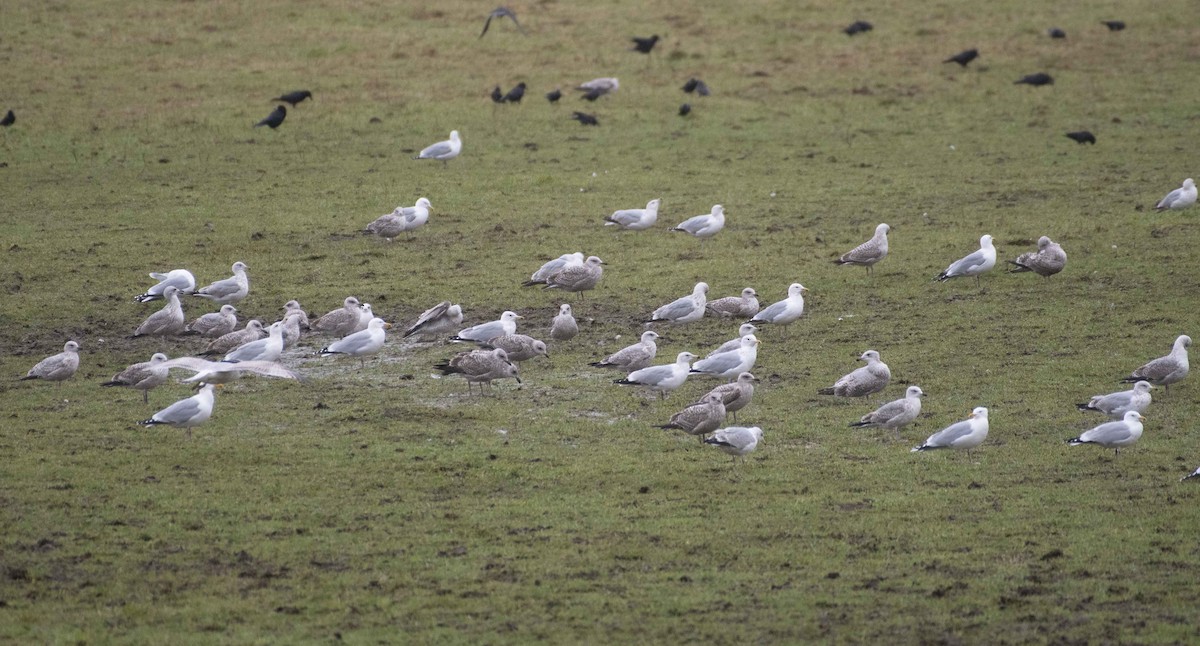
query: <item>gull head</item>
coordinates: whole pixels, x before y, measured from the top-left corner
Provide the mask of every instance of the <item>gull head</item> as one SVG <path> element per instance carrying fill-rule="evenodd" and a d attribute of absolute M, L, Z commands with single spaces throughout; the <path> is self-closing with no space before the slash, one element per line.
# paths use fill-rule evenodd
<path fill-rule="evenodd" d="M 992 247 L 993 237 L 989 234 L 984 234 L 980 239 L 980 244 L 981 248 L 987 248 Z"/>
<path fill-rule="evenodd" d="M 859 360 L 871 362 L 880 360 L 880 355 L 877 351 L 873 350 L 866 350 L 859 358 Z"/>
<path fill-rule="evenodd" d="M 981 418 L 986 420 L 988 417 L 988 409 L 985 407 L 976 407 L 968 417 L 968 418 L 972 419 L 976 419 Z"/>
<path fill-rule="evenodd" d="M 926 395 L 921 388 L 917 386 L 909 386 L 906 391 L 906 397 L 923 397 Z"/>
<path fill-rule="evenodd" d="M 248 267 L 245 263 L 241 261 L 236 261 L 232 266 L 232 270 L 234 274 L 247 271 Z"/>

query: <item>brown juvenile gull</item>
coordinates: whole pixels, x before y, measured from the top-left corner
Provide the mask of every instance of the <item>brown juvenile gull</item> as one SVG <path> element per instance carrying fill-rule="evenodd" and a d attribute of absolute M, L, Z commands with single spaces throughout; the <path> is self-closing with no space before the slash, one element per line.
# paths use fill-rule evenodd
<path fill-rule="evenodd" d="M 310 324 L 308 315 L 299 302 L 295 300 L 290 300 L 281 308 L 285 310 L 284 318 L 286 318 L 294 313 L 299 315 L 301 317 L 299 324 L 302 329 L 310 329 Z"/>
<path fill-rule="evenodd" d="M 232 265 L 233 276 L 213 283 L 194 292 L 193 296 L 208 299 L 219 305 L 232 304 L 242 300 L 249 294 L 249 281 L 246 273 L 247 265 L 239 260 Z"/>
<path fill-rule="evenodd" d="M 561 289 L 565 291 L 579 293 L 582 300 L 585 291 L 594 289 L 601 278 L 603 273 L 603 260 L 596 256 L 589 256 L 582 266 L 569 265 L 547 277 L 544 289 Z"/>
<path fill-rule="evenodd" d="M 598 362 L 588 364 L 594 367 L 613 368 L 629 372 L 648 367 L 655 358 L 657 351 L 656 341 L 659 337 L 658 333 L 651 331 L 644 331 L 641 336 L 639 342 L 623 348 Z"/>
<path fill-rule="evenodd" d="M 720 385 L 709 391 L 708 395 L 716 395 L 721 398 L 727 413 L 732 415 L 736 423 L 736 413 L 747 406 L 752 400 L 754 392 L 754 384 L 760 380 L 749 372 L 742 372 L 734 382 Z"/>
<path fill-rule="evenodd" d="M 750 287 L 746 287 L 742 291 L 740 296 L 725 297 L 708 302 L 705 307 L 709 313 L 722 318 L 749 319 L 755 316 L 760 309 L 756 291 Z"/>
<path fill-rule="evenodd" d="M 135 331 L 131 338 L 145 336 L 170 336 L 182 333 L 185 327 L 185 319 L 178 296 L 179 290 L 171 285 L 164 290 L 164 296 L 168 303 L 160 310 L 149 316 Z"/>
<path fill-rule="evenodd" d="M 1061 272 L 1065 266 L 1067 259 L 1066 253 L 1059 244 L 1054 242 L 1048 236 L 1041 236 L 1038 241 L 1038 250 L 1034 252 L 1027 252 L 1022 254 L 1014 261 L 1006 261 L 1015 266 L 1009 273 L 1032 272 L 1045 277 Z"/>
<path fill-rule="evenodd" d="M 581 252 L 573 252 L 575 253 L 564 254 L 543 264 L 541 267 L 532 274 L 529 280 L 522 283 L 523 286 L 546 285 L 550 276 L 560 271 L 569 266 L 582 266 L 586 256 Z"/>
<path fill-rule="evenodd" d="M 209 343 L 204 352 L 200 353 L 200 356 L 208 356 L 223 355 L 240 346 L 263 337 L 265 331 L 260 321 L 256 320 L 250 320 L 243 329 L 232 332 L 215 339 Z"/>
<path fill-rule="evenodd" d="M 282 337 L 285 350 L 294 346 L 301 336 L 301 323 L 304 313 L 292 310 L 282 320 L 283 326 Z"/>
<path fill-rule="evenodd" d="M 1191 338 L 1186 335 L 1180 335 L 1175 341 L 1169 354 L 1147 363 L 1133 371 L 1131 375 L 1120 381 L 1124 383 L 1136 382 L 1141 380 L 1145 380 L 1154 385 L 1164 386 L 1165 390 L 1169 393 L 1169 385 L 1180 381 L 1186 377 L 1189 371 L 1189 362 L 1187 349 L 1191 344 Z"/>
<path fill-rule="evenodd" d="M 483 386 L 496 379 L 509 378 L 515 378 L 518 383 L 522 383 L 518 373 L 517 366 L 509 360 L 505 351 L 499 347 L 491 350 L 484 350 L 480 349 L 460 353 L 444 363 L 433 366 L 445 375 L 460 374 L 467 380 L 469 393 L 471 392 L 471 383 L 480 383 L 480 394 L 482 394 Z"/>
<path fill-rule="evenodd" d="M 557 341 L 566 341 L 575 337 L 579 331 L 578 324 L 573 315 L 571 306 L 565 303 L 560 305 L 559 313 L 554 317 L 550 331 L 551 338 Z"/>
<path fill-rule="evenodd" d="M 191 377 L 182 381 L 186 383 L 198 383 L 221 384 L 231 382 L 241 378 L 247 373 L 268 377 L 296 380 L 301 380 L 300 376 L 277 362 L 256 360 L 232 362 L 214 362 L 194 357 L 182 357 L 162 362 L 160 366 L 167 369 L 182 369 L 196 373 Z"/>
<path fill-rule="evenodd" d="M 166 383 L 169 375 L 169 369 L 162 364 L 168 360 L 167 354 L 155 353 L 148 361 L 133 364 L 100 385 L 104 387 L 126 387 L 142 391 L 144 403 L 148 403 L 148 391 Z"/>
<path fill-rule="evenodd" d="M 443 301 L 424 311 L 416 322 L 406 330 L 403 336 L 405 338 L 418 334 L 438 335 L 456 329 L 461 325 L 463 318 L 462 307 L 457 304 L 453 304 L 449 301 Z"/>
<path fill-rule="evenodd" d="M 695 436 L 702 442 L 707 434 L 715 430 L 724 420 L 726 416 L 726 410 L 720 395 L 710 393 L 706 395 L 698 402 L 691 404 L 671 417 L 667 424 L 655 426 L 661 429 L 678 429 Z"/>
<path fill-rule="evenodd" d="M 844 254 L 834 262 L 839 265 L 849 264 L 866 267 L 867 273 L 871 272 L 873 265 L 884 259 L 888 252 L 888 240 L 887 235 L 890 230 L 890 225 L 881 222 L 876 228 L 872 238 Z"/>
<path fill-rule="evenodd" d="M 912 422 L 919 416 L 922 404 L 921 399 L 925 394 L 919 386 L 908 386 L 905 397 L 887 403 L 881 406 L 874 411 L 865 415 L 857 422 L 849 424 L 853 427 L 878 427 L 892 430 L 898 441 L 900 437 L 900 430 Z"/>
<path fill-rule="evenodd" d="M 78 351 L 80 347 L 78 343 L 72 340 L 65 343 L 62 352 L 45 358 L 40 361 L 27 372 L 20 380 L 27 380 L 40 379 L 46 381 L 61 382 L 73 376 L 78 369 L 80 361 Z"/>
<path fill-rule="evenodd" d="M 237 325 L 236 308 L 232 305 L 222 305 L 219 312 L 204 314 L 186 326 L 184 333 L 198 335 L 205 337 L 216 338 L 235 330 Z"/>
<path fill-rule="evenodd" d="M 867 365 L 857 369 L 837 380 L 833 387 L 821 389 L 817 393 L 827 395 L 834 395 L 840 397 L 863 397 L 882 391 L 889 383 L 891 377 L 890 368 L 880 360 L 879 352 L 872 350 L 868 350 L 860 356 L 859 360 L 867 361 Z"/>
<path fill-rule="evenodd" d="M 360 301 L 355 296 L 349 296 L 344 299 L 343 307 L 330 311 L 310 324 L 312 330 L 340 337 L 353 333 L 358 326 L 361 307 Z"/>
<path fill-rule="evenodd" d="M 549 358 L 546 344 L 542 341 L 523 334 L 505 334 L 493 338 L 479 344 L 482 349 L 494 349 L 499 348 L 504 350 L 509 361 L 517 363 L 532 359 L 538 356 Z"/>
<path fill-rule="evenodd" d="M 427 198 L 420 197 L 414 206 L 406 207 L 398 207 L 391 213 L 380 216 L 365 227 L 364 233 L 377 235 L 389 241 L 396 237 L 401 233 L 410 232 L 425 224 L 429 218 L 431 203 Z"/>

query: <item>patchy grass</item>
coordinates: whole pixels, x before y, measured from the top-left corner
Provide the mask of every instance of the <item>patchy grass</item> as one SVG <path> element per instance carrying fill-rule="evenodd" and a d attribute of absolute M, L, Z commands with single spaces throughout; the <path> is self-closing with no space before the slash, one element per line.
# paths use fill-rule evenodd
<path fill-rule="evenodd" d="M 1157 392 L 1140 445 L 1118 457 L 1062 442 L 1095 422 L 1072 407 L 1168 348 L 1195 321 L 1198 229 L 1192 213 L 1153 214 L 1148 207 L 1195 169 L 1184 145 L 1195 119 L 1195 32 L 1182 3 L 1139 2 L 1105 10 L 1010 1 L 949 6 L 666 2 L 635 11 L 622 2 L 514 6 L 531 35 L 522 39 L 506 21 L 480 39 L 481 7 L 456 0 L 425 9 L 377 2 L 25 3 L 6 9 L 0 29 L 8 101 L 19 122 L 0 133 L 2 188 L 0 372 L 14 377 L 73 337 L 85 348 L 79 376 L 63 385 L 1 382 L 0 638 L 11 641 L 167 641 L 301 642 L 320 639 L 488 642 L 638 641 L 1194 642 L 1196 491 L 1175 481 L 1198 460 L 1193 384 Z M 563 295 L 518 287 L 545 258 L 580 249 L 609 262 L 601 288 L 575 304 L 583 332 L 523 369 L 524 387 L 502 381 L 488 398 L 469 397 L 459 378 L 432 379 L 430 366 L 459 348 L 393 340 L 369 365 L 310 357 L 329 339 L 309 338 L 286 361 L 312 377 L 303 385 L 251 379 L 223 389 L 214 418 L 192 438 L 134 424 L 187 391 L 174 385 L 153 392 L 147 408 L 136 393 L 102 391 L 96 383 L 154 352 L 195 353 L 200 342 L 125 339 L 153 307 L 131 303 L 149 271 L 185 266 L 209 282 L 243 259 L 253 282 L 241 316 L 272 320 L 288 298 L 324 313 L 353 293 L 399 323 L 445 297 L 463 303 L 470 324 L 516 309 L 526 332 L 543 335 Z M 752 285 L 770 303 L 797 279 L 811 289 L 806 316 L 786 333 L 765 329 L 756 372 L 765 381 L 739 421 L 764 427 L 764 445 L 742 466 L 686 437 L 651 429 L 712 383 L 691 382 L 665 402 L 611 385 L 616 375 L 585 364 L 637 338 L 644 315 L 704 279 L 718 298 Z M 887 399 L 915 382 L 929 394 L 923 416 L 898 445 L 886 433 L 845 428 L 883 399 L 845 402 L 817 396 L 868 348 L 878 349 L 895 374 Z M 1067 271 L 1050 279 L 994 272 L 981 282 L 928 283 L 946 264 L 972 250 L 986 232 L 1009 259 L 1049 234 L 1069 251 Z M 991 408 L 992 436 L 974 456 L 909 454 L 908 448 L 979 404 Z M 435 205 L 428 226 L 391 244 L 354 234 L 374 217 L 422 195 Z M 868 237 L 879 221 L 892 224 L 892 255 L 871 276 L 829 261 Z M 708 320 L 668 331 L 659 356 L 705 349 L 734 335 L 736 325 Z M 661 196 L 660 227 L 621 235 L 599 226 L 603 215 Z M 729 227 L 702 247 L 666 228 L 724 203 Z M 281 91 L 312 89 L 278 131 L 251 130 Z M 456 128 L 465 152 L 445 168 L 409 158 Z M 620 92 L 589 105 L 571 94 L 573 84 L 607 74 L 621 78 Z M 486 93 L 525 80 L 531 88 L 522 106 L 493 106 Z M 631 34 L 665 36 L 651 59 L 624 50 Z M 1019 76 L 1044 69 L 1057 79 L 1051 88 L 1012 86 Z M 690 75 L 705 78 L 715 95 L 689 98 L 677 89 Z M 968 46 L 983 54 L 967 71 L 939 61 Z M 1061 135 L 1085 127 L 1098 135 L 1097 146 L 1078 146 Z M 837 30 L 862 17 L 877 28 L 851 40 Z M 573 108 L 595 113 L 602 125 L 586 129 L 567 118 Z M 1098 21 L 1116 17 L 1131 26 L 1111 35 Z M 555 106 L 540 97 L 556 86 L 568 94 Z M 1043 36 L 1050 25 L 1067 30 L 1065 42 Z M 675 114 L 685 99 L 696 108 L 686 121 Z"/>

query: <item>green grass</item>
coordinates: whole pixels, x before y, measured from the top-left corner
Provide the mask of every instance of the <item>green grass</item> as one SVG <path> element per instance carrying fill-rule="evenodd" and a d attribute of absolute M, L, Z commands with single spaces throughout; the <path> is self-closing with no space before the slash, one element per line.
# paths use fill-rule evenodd
<path fill-rule="evenodd" d="M 1195 642 L 1197 491 L 1175 481 L 1199 462 L 1194 384 L 1156 392 L 1142 442 L 1119 456 L 1062 443 L 1098 420 L 1073 408 L 1190 332 L 1197 300 L 1196 212 L 1153 214 L 1152 203 L 1190 174 L 1196 32 L 1181 1 L 1050 9 L 1028 0 L 941 5 L 761 2 L 547 3 L 513 6 L 532 35 L 522 39 L 506 21 L 477 39 L 486 7 L 454 0 L 430 9 L 374 2 L 17 3 L 0 22 L 4 97 L 19 122 L 0 133 L 1 373 L 16 378 L 71 337 L 84 346 L 80 374 L 63 385 L 0 381 L 0 640 L 16 642 L 375 642 L 813 642 Z M 461 379 L 431 379 L 431 366 L 459 348 L 391 340 L 379 362 L 312 359 L 326 339 L 310 338 L 286 361 L 312 377 L 304 385 L 249 379 L 222 390 L 214 418 L 189 441 L 179 432 L 135 425 L 187 391 L 175 384 L 150 393 L 152 405 L 96 384 L 153 352 L 196 353 L 200 342 L 125 339 L 153 307 L 131 303 L 151 271 L 187 266 L 204 282 L 224 277 L 235 259 L 249 264 L 253 289 L 240 314 L 272 321 L 289 298 L 321 314 L 352 293 L 401 324 L 444 297 L 463 304 L 470 325 L 515 308 L 527 333 L 543 335 L 563 296 L 518 286 L 546 258 L 581 249 L 608 262 L 602 286 L 575 307 L 583 332 L 486 398 L 468 398 Z M 797 280 L 809 287 L 808 312 L 786 335 L 765 329 L 756 372 L 764 382 L 739 421 L 765 428 L 764 445 L 742 466 L 688 438 L 652 429 L 713 383 L 693 381 L 664 403 L 610 384 L 617 376 L 585 365 L 636 339 L 645 315 L 704 279 L 718 298 L 752 285 L 770 303 Z M 886 433 L 845 428 L 880 401 L 837 401 L 814 394 L 876 348 L 895 374 L 888 399 L 917 383 L 929 394 L 922 417 L 898 444 Z M 1001 274 L 940 285 L 928 281 L 989 232 L 1009 259 L 1049 234 L 1069 252 L 1067 271 L 1050 279 Z M 911 454 L 908 448 L 981 404 L 991 409 L 991 437 L 974 455 Z M 373 218 L 423 195 L 435 206 L 428 226 L 391 244 L 353 234 Z M 737 325 L 708 320 L 666 332 L 659 357 L 706 349 L 734 335 Z M 890 223 L 892 252 L 872 277 L 829 261 Z M 624 236 L 599 226 L 604 214 L 661 196 L 660 227 Z M 729 227 L 702 247 L 665 229 L 724 203 Z M 276 132 L 249 128 L 271 110 L 270 96 L 301 87 L 315 92 Z M 465 152 L 445 168 L 409 158 L 456 128 Z M 569 87 L 608 74 L 621 78 L 621 91 L 592 105 L 578 100 Z M 493 107 L 486 93 L 527 81 L 525 104 Z M 624 50 L 631 34 L 665 36 L 651 60 Z M 939 61 L 972 45 L 983 54 L 967 71 Z M 1013 86 L 1015 78 L 1043 69 L 1057 78 L 1050 88 Z M 715 95 L 689 98 L 677 89 L 692 75 L 706 79 Z M 877 29 L 851 40 L 837 30 L 862 17 Z M 597 114 L 602 125 L 585 129 L 567 117 L 574 108 Z M 1087 127 L 1098 145 L 1079 147 L 1061 134 Z M 1111 35 L 1097 21 L 1115 17 L 1131 27 Z M 555 86 L 568 94 L 554 107 L 540 97 Z M 674 115 L 685 99 L 696 108 L 688 121 Z M 1050 25 L 1067 30 L 1065 42 L 1043 36 Z"/>

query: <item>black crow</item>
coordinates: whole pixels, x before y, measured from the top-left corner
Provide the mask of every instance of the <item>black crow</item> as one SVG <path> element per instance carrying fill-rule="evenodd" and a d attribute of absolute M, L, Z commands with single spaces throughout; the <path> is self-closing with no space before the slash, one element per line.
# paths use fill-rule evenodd
<path fill-rule="evenodd" d="M 698 83 L 696 89 L 697 94 L 701 96 L 708 96 L 712 93 L 710 89 L 705 82 L 701 80 Z"/>
<path fill-rule="evenodd" d="M 558 89 L 556 89 L 551 92 L 547 93 L 545 96 L 548 101 L 552 103 L 556 103 L 562 96 L 562 92 Z"/>
<path fill-rule="evenodd" d="M 601 88 L 594 88 L 584 93 L 580 98 L 593 102 L 603 95 L 607 93 L 607 91 Z"/>
<path fill-rule="evenodd" d="M 1085 131 L 1068 132 L 1065 136 L 1080 144 L 1088 143 L 1093 145 L 1097 142 L 1095 136 L 1089 131 L 1083 130 Z"/>
<path fill-rule="evenodd" d="M 1039 72 L 1034 74 L 1026 75 L 1013 84 L 1028 84 L 1034 86 L 1041 86 L 1053 84 L 1053 78 L 1048 74 Z"/>
<path fill-rule="evenodd" d="M 280 105 L 265 118 L 253 127 L 257 127 L 265 125 L 272 129 L 276 129 L 284 121 L 286 114 L 286 109 L 284 106 Z"/>
<path fill-rule="evenodd" d="M 576 111 L 573 114 L 572 118 L 578 121 L 582 125 L 589 125 L 596 126 L 598 125 L 598 121 L 595 116 Z"/>
<path fill-rule="evenodd" d="M 680 106 L 678 115 L 682 116 L 686 116 L 691 113 L 692 108 L 690 104 L 685 103 Z"/>
<path fill-rule="evenodd" d="M 500 86 L 495 86 L 490 95 L 491 99 L 496 103 L 503 103 L 505 99 L 503 92 L 501 90 Z"/>
<path fill-rule="evenodd" d="M 521 82 L 506 94 L 503 98 L 505 102 L 520 103 L 525 93 L 526 87 L 526 82 Z"/>
<path fill-rule="evenodd" d="M 634 37 L 630 40 L 635 43 L 635 47 L 630 51 L 635 51 L 646 54 L 649 54 L 660 38 L 657 34 L 656 34 L 649 38 L 644 38 Z"/>
<path fill-rule="evenodd" d="M 965 68 L 972 61 L 979 57 L 978 49 L 972 48 L 961 52 L 943 61 L 943 63 L 949 63 L 954 62 Z"/>
<path fill-rule="evenodd" d="M 686 93 L 690 93 L 694 92 L 697 88 L 700 82 L 697 78 L 690 78 L 681 89 Z"/>
<path fill-rule="evenodd" d="M 16 119 L 14 112 L 10 109 L 0 122 L 0 126 L 7 127 L 12 125 L 15 123 Z"/>
<path fill-rule="evenodd" d="M 483 29 L 479 37 L 482 38 L 487 32 L 493 18 L 502 18 L 507 17 L 511 19 L 517 27 L 520 32 L 524 35 L 526 34 L 525 30 L 520 25 L 514 12 L 506 7 L 501 6 L 490 12 L 487 18 Z"/>
<path fill-rule="evenodd" d="M 1066 39 L 1066 32 L 1059 28 L 1053 27 L 1048 30 L 1047 32 L 1050 37 L 1056 39 Z"/>
<path fill-rule="evenodd" d="M 283 94 L 282 96 L 271 99 L 271 101 L 287 103 L 294 107 L 299 103 L 307 99 L 312 99 L 312 93 L 307 90 L 299 90 Z"/>
<path fill-rule="evenodd" d="M 843 29 L 843 32 L 849 36 L 852 36 L 870 31 L 873 29 L 873 25 L 865 21 L 856 21 Z"/>
<path fill-rule="evenodd" d="M 1120 31 L 1126 28 L 1126 24 L 1122 21 L 1100 21 L 1111 31 Z"/>

